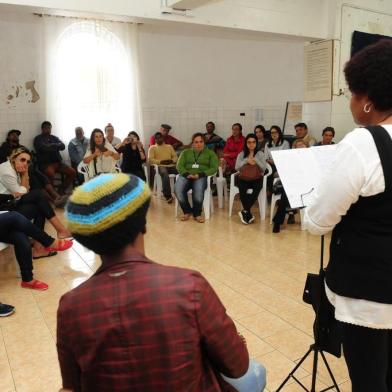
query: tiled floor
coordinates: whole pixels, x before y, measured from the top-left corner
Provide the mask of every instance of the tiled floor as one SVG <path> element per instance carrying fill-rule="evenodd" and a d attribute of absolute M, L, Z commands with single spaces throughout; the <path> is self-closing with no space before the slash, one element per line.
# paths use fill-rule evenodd
<path fill-rule="evenodd" d="M 199 270 L 208 278 L 235 321 L 239 331 L 246 337 L 250 354 L 266 366 L 268 374 L 268 391 L 274 391 L 305 352 L 312 341 L 313 310 L 302 302 L 302 294 L 306 273 L 318 271 L 320 247 L 320 239 L 300 230 L 299 223 L 288 226 L 279 234 L 272 234 L 268 220 L 247 226 L 241 224 L 236 214 L 229 220 L 227 210 L 215 210 L 210 221 L 202 225 L 193 221 L 181 222 L 174 218 L 174 207 L 154 198 L 148 217 L 148 230 L 145 243 L 147 256 L 154 261 Z M 45 392 L 58 391 L 61 385 L 55 345 L 56 313 L 59 297 L 88 278 L 99 267 L 100 259 L 77 243 L 73 248 L 54 257 L 34 261 L 35 276 L 49 284 L 51 288 L 45 292 L 36 292 L 20 288 L 13 259 L 13 253 L 10 248 L 0 253 L 0 301 L 16 305 L 17 312 L 10 317 L 0 319 L 0 392 Z M 344 360 L 328 356 L 333 371 L 343 392 L 351 391 Z M 311 380 L 311 361 L 307 360 L 297 373 L 297 377 L 309 388 Z M 318 382 L 320 388 L 331 384 L 327 373 L 321 363 Z M 292 382 L 282 390 L 287 392 L 304 391 L 301 387 Z"/>

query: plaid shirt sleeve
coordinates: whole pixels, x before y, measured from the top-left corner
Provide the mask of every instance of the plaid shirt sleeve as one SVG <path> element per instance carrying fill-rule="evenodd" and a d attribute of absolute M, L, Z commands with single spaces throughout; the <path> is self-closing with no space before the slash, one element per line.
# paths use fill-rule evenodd
<path fill-rule="evenodd" d="M 202 338 L 203 347 L 208 357 L 216 370 L 228 377 L 235 378 L 241 377 L 247 371 L 249 364 L 249 355 L 245 344 L 243 340 L 239 335 L 231 318 L 226 314 L 226 310 L 216 294 L 208 282 L 200 275 L 196 277 L 195 296 L 195 308 L 199 331 Z"/>
<path fill-rule="evenodd" d="M 80 378 L 81 380 L 81 372 L 78 364 L 73 354 L 70 350 L 70 346 L 67 342 L 67 322 L 63 313 L 67 314 L 66 313 L 63 306 L 61 306 L 62 300 L 61 298 L 59 309 L 57 315 L 57 346 L 58 356 L 61 372 L 63 383 L 63 388 L 72 390 L 73 392 L 77 392 L 81 391 Z"/>

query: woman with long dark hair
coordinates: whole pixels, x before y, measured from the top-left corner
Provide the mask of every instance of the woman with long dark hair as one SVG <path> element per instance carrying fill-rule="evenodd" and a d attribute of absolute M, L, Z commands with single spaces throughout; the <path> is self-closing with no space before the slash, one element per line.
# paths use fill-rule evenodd
<path fill-rule="evenodd" d="M 243 151 L 238 155 L 236 160 L 235 169 L 239 172 L 236 177 L 236 184 L 239 189 L 240 198 L 243 208 L 239 213 L 242 223 L 247 224 L 252 223 L 255 219 L 251 213 L 251 209 L 258 197 L 263 185 L 263 176 L 266 169 L 266 160 L 263 152 L 259 149 L 258 140 L 255 134 L 248 134 L 245 139 Z"/>
<path fill-rule="evenodd" d="M 266 137 L 266 130 L 264 126 L 259 124 L 260 125 L 256 125 L 254 129 L 254 134 L 256 135 L 258 143 L 258 149 L 264 152 L 265 148 L 266 143 L 267 145 L 268 140 Z"/>
<path fill-rule="evenodd" d="M 392 392 L 392 163 L 392 40 L 383 40 L 355 54 L 345 66 L 344 72 L 351 95 L 350 107 L 354 121 L 365 127 L 359 127 L 348 133 L 337 146 L 334 163 L 325 174 L 318 187 L 310 194 L 305 211 L 305 224 L 309 231 L 319 235 L 332 231 L 329 263 L 326 270 L 326 295 L 335 308 L 335 317 L 340 324 L 344 356 L 348 367 L 353 392 Z"/>
<path fill-rule="evenodd" d="M 93 177 L 102 173 L 108 173 L 115 172 L 116 165 L 120 157 L 118 152 L 115 149 L 109 142 L 105 140 L 104 134 L 101 129 L 95 128 L 92 133 L 90 139 L 90 145 L 86 152 L 83 162 L 89 165 L 89 169 L 90 177 Z"/>
<path fill-rule="evenodd" d="M 134 131 L 131 131 L 125 139 L 121 143 L 116 146 L 116 150 L 120 153 L 122 153 L 121 171 L 129 174 L 133 174 L 146 181 L 146 179 L 143 168 L 143 164 L 146 160 L 146 155 L 138 134 Z"/>

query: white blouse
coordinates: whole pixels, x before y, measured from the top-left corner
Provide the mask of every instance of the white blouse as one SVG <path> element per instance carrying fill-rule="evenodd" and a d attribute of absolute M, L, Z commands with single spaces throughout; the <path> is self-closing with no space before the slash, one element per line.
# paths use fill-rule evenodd
<path fill-rule="evenodd" d="M 351 205 L 357 202 L 359 196 L 368 197 L 384 192 L 385 184 L 380 158 L 373 137 L 365 128 L 356 128 L 345 137 L 337 146 L 336 157 L 331 167 L 325 174 L 324 179 L 315 191 L 310 194 L 304 216 L 304 225 L 311 233 L 321 235 L 331 231 L 341 220 L 342 216 L 346 215 Z M 360 300 L 337 295 L 326 286 L 326 292 L 330 301 L 335 307 L 335 316 L 337 320 L 365 327 L 380 329 L 392 329 L 392 305 L 365 300 Z M 392 138 L 392 124 L 383 126 Z"/>
<path fill-rule="evenodd" d="M 119 162 L 111 156 L 105 156 L 101 155 L 95 159 L 95 164 L 94 159 L 90 161 L 89 166 L 89 172 L 94 174 L 94 175 L 102 173 L 111 173 L 116 171 L 116 164 Z M 106 140 L 105 144 L 105 148 L 110 151 L 116 152 L 115 148 L 108 142 Z M 85 158 L 90 156 L 94 153 L 88 148 L 84 157 Z"/>
<path fill-rule="evenodd" d="M 273 160 L 272 156 L 271 151 L 283 150 L 290 149 L 290 146 L 287 140 L 283 140 L 282 144 L 281 144 L 277 146 L 275 144 L 272 140 L 271 145 L 273 146 L 269 147 L 268 142 L 265 146 L 265 148 L 264 153 L 267 160 Z"/>
<path fill-rule="evenodd" d="M 9 194 L 18 193 L 25 194 L 29 191 L 25 187 L 21 185 L 21 180 L 19 175 L 16 171 L 11 164 L 12 163 L 8 160 L 0 165 L 0 194 Z"/>

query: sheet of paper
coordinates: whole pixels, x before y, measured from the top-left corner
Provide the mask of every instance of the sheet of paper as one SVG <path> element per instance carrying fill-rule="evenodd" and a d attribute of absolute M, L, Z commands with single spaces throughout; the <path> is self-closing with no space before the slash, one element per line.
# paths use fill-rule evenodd
<path fill-rule="evenodd" d="M 336 144 L 329 146 L 324 146 L 278 151 L 272 151 L 272 156 L 289 201 L 291 207 L 294 208 L 306 206 L 306 200 L 308 195 L 315 190 L 322 179 L 323 175 L 334 160 L 336 149 Z"/>

